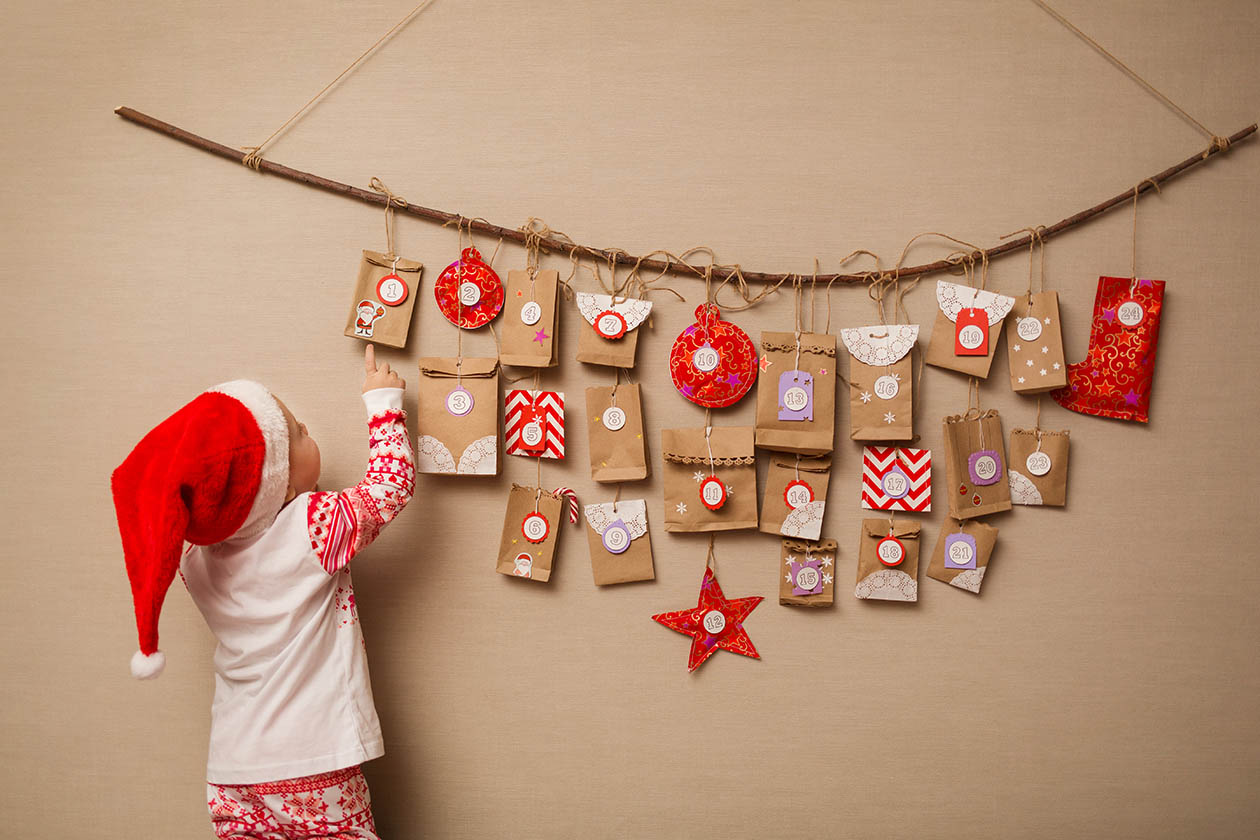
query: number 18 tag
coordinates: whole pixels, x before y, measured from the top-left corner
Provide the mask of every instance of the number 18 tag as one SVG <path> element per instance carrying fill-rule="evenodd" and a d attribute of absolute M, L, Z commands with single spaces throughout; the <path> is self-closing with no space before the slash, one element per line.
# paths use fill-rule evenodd
<path fill-rule="evenodd" d="M 988 356 L 988 324 L 987 315 L 984 309 L 967 308 L 959 311 L 956 321 L 955 355 L 964 356 Z"/>

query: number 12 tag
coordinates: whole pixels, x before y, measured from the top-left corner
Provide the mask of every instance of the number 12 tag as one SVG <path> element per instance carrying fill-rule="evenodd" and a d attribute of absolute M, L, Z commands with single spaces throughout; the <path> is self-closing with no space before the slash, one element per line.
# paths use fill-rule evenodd
<path fill-rule="evenodd" d="M 955 355 L 964 356 L 988 356 L 988 325 L 987 314 L 984 309 L 967 308 L 959 311 L 956 320 Z"/>

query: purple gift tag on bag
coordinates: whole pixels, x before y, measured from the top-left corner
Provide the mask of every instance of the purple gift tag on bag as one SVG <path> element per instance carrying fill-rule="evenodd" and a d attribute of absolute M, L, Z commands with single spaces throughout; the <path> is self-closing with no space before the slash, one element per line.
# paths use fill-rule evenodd
<path fill-rule="evenodd" d="M 946 569 L 975 569 L 977 561 L 977 545 L 974 537 L 964 533 L 954 533 L 946 536 L 944 551 L 944 565 Z"/>
<path fill-rule="evenodd" d="M 983 449 L 970 454 L 968 461 L 968 472 L 972 483 L 981 486 L 988 486 L 996 483 L 1002 478 L 1002 462 L 1000 453 L 994 450 Z"/>
<path fill-rule="evenodd" d="M 780 375 L 778 389 L 778 420 L 783 421 L 813 421 L 813 375 L 805 371 L 797 370 L 789 370 Z"/>
<path fill-rule="evenodd" d="M 602 533 L 602 542 L 607 551 L 614 554 L 624 553 L 630 546 L 632 537 L 623 520 L 617 519 L 608 526 Z"/>

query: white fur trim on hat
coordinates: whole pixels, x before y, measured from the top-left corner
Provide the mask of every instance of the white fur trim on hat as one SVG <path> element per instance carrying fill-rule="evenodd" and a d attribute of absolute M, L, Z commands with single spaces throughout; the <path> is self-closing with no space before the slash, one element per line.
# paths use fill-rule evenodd
<path fill-rule="evenodd" d="M 258 424 L 265 443 L 265 457 L 258 491 L 246 520 L 230 539 L 240 539 L 255 536 L 270 524 L 283 506 L 289 482 L 289 432 L 287 422 L 274 396 L 260 383 L 247 380 L 233 380 L 209 390 L 213 393 L 222 393 L 238 400 L 249 410 Z"/>
<path fill-rule="evenodd" d="M 155 678 L 163 672 L 166 661 L 164 654 L 159 650 L 150 655 L 146 655 L 138 649 L 131 659 L 130 666 L 133 677 L 143 680 Z"/>

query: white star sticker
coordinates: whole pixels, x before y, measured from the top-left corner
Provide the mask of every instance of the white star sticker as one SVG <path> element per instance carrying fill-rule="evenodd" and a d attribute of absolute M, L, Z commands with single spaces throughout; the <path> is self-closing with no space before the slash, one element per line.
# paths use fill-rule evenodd
<path fill-rule="evenodd" d="M 1018 353 L 1021 349 L 1021 345 L 1019 344 L 1013 344 L 1013 350 Z"/>
<path fill-rule="evenodd" d="M 884 416 L 884 422 L 890 424 L 894 423 L 896 419 L 894 413 L 890 412 L 886 412 Z"/>
<path fill-rule="evenodd" d="M 1049 352 L 1049 350 L 1048 346 L 1043 346 L 1041 349 L 1041 353 L 1045 354 Z"/>
<path fill-rule="evenodd" d="M 788 555 L 785 561 L 785 565 L 788 566 L 792 565 L 794 563 L 798 562 L 798 558 L 792 555 Z"/>
<path fill-rule="evenodd" d="M 698 483 L 703 481 L 707 477 L 705 473 L 701 471 L 696 471 L 693 475 L 693 479 Z"/>
<path fill-rule="evenodd" d="M 1032 367 L 1034 363 L 1031 359 L 1026 361 L 1026 363 L 1028 367 Z"/>
<path fill-rule="evenodd" d="M 832 556 L 824 556 L 821 558 L 823 567 L 828 567 L 832 566 Z"/>
<path fill-rule="evenodd" d="M 687 511 L 687 507 L 685 503 L 680 502 L 676 506 L 676 512 L 680 514 L 685 514 Z"/>
<path fill-rule="evenodd" d="M 899 373 L 892 373 L 891 375 L 894 380 L 899 382 L 900 381 L 900 377 Z"/>
<path fill-rule="evenodd" d="M 1022 377 L 1018 377 L 1018 383 L 1023 384 L 1025 381 L 1025 377 L 1020 376 Z"/>
<path fill-rule="evenodd" d="M 786 573 L 788 574 L 785 574 L 785 581 L 789 583 L 793 583 L 794 582 L 792 577 L 790 573 Z"/>
<path fill-rule="evenodd" d="M 861 400 L 864 404 L 870 402 L 873 396 L 868 392 L 863 392 L 860 396 Z"/>
<path fill-rule="evenodd" d="M 823 573 L 822 578 L 824 584 L 833 584 L 833 576 L 828 573 Z"/>
<path fill-rule="evenodd" d="M 732 486 L 726 485 L 726 488 L 728 497 L 733 497 L 734 493 Z"/>
<path fill-rule="evenodd" d="M 1047 325 L 1051 324 L 1051 320 L 1048 316 L 1044 319 L 1044 323 Z"/>
<path fill-rule="evenodd" d="M 1043 367 L 1040 371 L 1040 375 L 1043 376 L 1047 375 L 1047 370 Z"/>
<path fill-rule="evenodd" d="M 1058 370 L 1060 369 L 1060 363 L 1056 362 L 1053 365 L 1053 369 Z"/>

